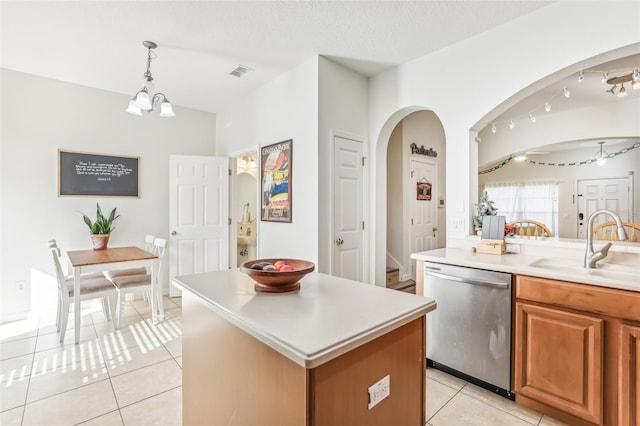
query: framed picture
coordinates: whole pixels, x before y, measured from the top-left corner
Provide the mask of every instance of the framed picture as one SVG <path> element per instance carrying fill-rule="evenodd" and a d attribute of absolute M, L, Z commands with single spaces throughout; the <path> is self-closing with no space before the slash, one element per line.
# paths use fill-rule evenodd
<path fill-rule="evenodd" d="M 58 149 L 58 196 L 92 196 L 139 197 L 139 157 L 121 156 L 93 153 L 75 152 Z"/>
<path fill-rule="evenodd" d="M 266 221 L 292 223 L 292 139 L 285 141 L 262 147 L 260 151 L 261 160 L 261 220 Z"/>

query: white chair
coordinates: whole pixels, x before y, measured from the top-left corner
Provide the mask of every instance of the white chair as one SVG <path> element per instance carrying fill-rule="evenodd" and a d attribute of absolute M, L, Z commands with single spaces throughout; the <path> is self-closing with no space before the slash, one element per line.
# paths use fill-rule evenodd
<path fill-rule="evenodd" d="M 110 279 L 117 289 L 117 310 L 115 314 L 115 327 L 120 329 L 120 321 L 125 299 L 127 293 L 135 292 L 146 289 L 150 289 L 152 285 L 155 285 L 157 290 L 151 293 L 155 293 L 159 311 L 161 316 L 164 314 L 163 306 L 162 293 L 158 284 L 161 276 L 164 257 L 166 250 L 167 240 L 160 238 L 154 238 L 154 253 L 159 257 L 156 266 L 156 282 L 152 284 L 151 275 L 145 270 L 145 274 L 131 275 L 126 275 Z"/>
<path fill-rule="evenodd" d="M 60 262 L 61 252 L 55 240 L 49 240 L 48 245 L 51 251 L 54 263 L 58 288 L 58 298 L 56 324 L 57 330 L 60 334 L 60 342 L 64 341 L 68 321 L 70 304 L 74 298 L 74 276 L 65 276 Z M 116 288 L 101 272 L 96 273 L 82 274 L 80 282 L 80 295 L 81 301 L 100 298 L 101 299 L 105 316 L 108 320 L 112 319 L 115 313 L 115 305 L 117 293 Z"/>
<path fill-rule="evenodd" d="M 108 279 L 111 280 L 118 277 L 130 275 L 143 275 L 147 273 L 146 269 L 143 266 L 138 268 L 134 268 L 114 270 L 104 272 L 104 276 Z M 145 235 L 145 250 L 152 253 L 155 253 L 154 243 L 155 237 L 152 235 Z"/>

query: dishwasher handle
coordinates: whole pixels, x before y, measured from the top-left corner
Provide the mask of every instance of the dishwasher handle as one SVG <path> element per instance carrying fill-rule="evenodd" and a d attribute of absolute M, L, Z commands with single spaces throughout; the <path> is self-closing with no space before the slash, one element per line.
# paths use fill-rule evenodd
<path fill-rule="evenodd" d="M 478 285 L 505 289 L 509 288 L 509 283 L 496 282 L 488 281 L 482 281 L 450 275 L 426 270 L 424 272 L 425 274 L 452 281 L 455 281 L 474 285 Z"/>

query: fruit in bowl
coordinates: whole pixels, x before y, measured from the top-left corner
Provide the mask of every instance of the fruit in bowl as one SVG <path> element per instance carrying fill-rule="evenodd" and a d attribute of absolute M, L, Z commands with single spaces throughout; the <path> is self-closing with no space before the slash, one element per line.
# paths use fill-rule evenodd
<path fill-rule="evenodd" d="M 305 260 L 297 259 L 258 259 L 245 262 L 240 266 L 240 271 L 250 276 L 255 282 L 254 287 L 256 291 L 274 293 L 295 291 L 300 288 L 299 280 L 315 269 L 314 263 Z"/>

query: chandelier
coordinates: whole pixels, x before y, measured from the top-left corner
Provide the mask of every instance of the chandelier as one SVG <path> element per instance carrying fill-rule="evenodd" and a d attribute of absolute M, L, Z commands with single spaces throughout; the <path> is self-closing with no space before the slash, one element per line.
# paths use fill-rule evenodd
<path fill-rule="evenodd" d="M 594 158 L 596 160 L 596 164 L 599 166 L 604 166 L 606 163 L 607 159 L 610 155 L 605 151 L 603 151 L 603 147 L 604 141 L 601 141 L 597 143 L 601 146 L 599 151 L 595 153 Z"/>
<path fill-rule="evenodd" d="M 155 106 L 160 102 L 160 117 L 171 117 L 175 116 L 172 106 L 169 101 L 163 93 L 155 93 L 151 98 L 149 94 L 149 88 L 153 89 L 153 79 L 150 68 L 152 59 L 151 50 L 157 48 L 157 44 L 151 41 L 143 41 L 142 44 L 148 51 L 147 66 L 144 75 L 145 82 L 143 88 L 131 99 L 127 108 L 125 111 L 134 115 L 142 115 L 142 111 L 150 112 L 154 110 Z"/>

